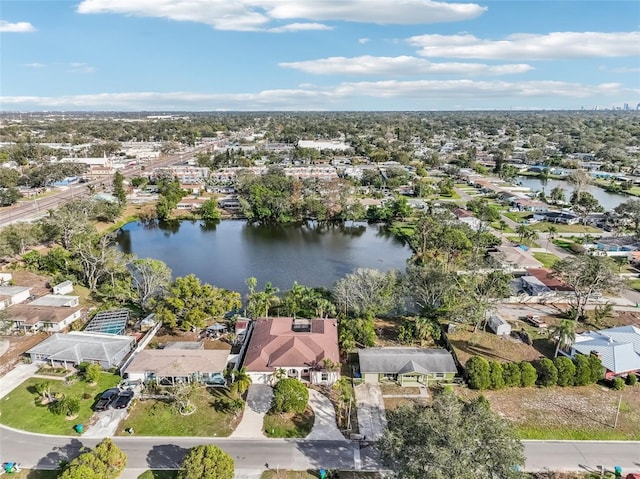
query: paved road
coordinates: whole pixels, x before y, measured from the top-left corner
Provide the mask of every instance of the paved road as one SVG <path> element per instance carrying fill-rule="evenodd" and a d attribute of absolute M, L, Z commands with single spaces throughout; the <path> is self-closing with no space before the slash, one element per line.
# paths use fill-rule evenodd
<path fill-rule="evenodd" d="M 92 185 L 106 184 L 111 185 L 111 176 L 106 176 L 91 181 L 87 183 L 77 185 L 73 185 L 64 190 L 55 190 L 48 196 L 38 199 L 21 201 L 10 207 L 0 209 L 2 213 L 0 216 L 0 228 L 6 226 L 15 222 L 36 219 L 45 215 L 49 209 L 53 209 L 75 198 L 79 198 L 88 196 L 88 191 L 87 186 Z M 150 162 L 144 166 L 147 173 L 156 168 L 168 166 L 175 164 L 184 162 L 192 158 L 197 152 L 210 147 L 208 144 L 200 147 L 166 157 L 157 161 Z M 120 172 L 127 178 L 142 174 L 140 168 L 128 168 Z"/>
<path fill-rule="evenodd" d="M 349 441 L 321 441 L 266 439 L 230 439 L 151 437 L 116 437 L 115 441 L 128 456 L 128 466 L 132 468 L 176 468 L 190 447 L 202 444 L 216 444 L 233 456 L 237 468 L 247 470 L 265 469 L 265 465 L 296 470 L 327 468 L 360 469 L 379 469 L 375 451 L 371 446 L 361 450 L 357 443 Z M 640 442 L 542 441 L 525 441 L 526 470 L 596 470 L 601 464 L 610 469 L 617 464 L 626 472 L 640 472 Z M 46 436 L 31 434 L 0 427 L 0 448 L 2 459 L 20 462 L 24 467 L 50 469 L 57 467 L 59 460 L 75 457 L 83 446 L 93 447 L 99 440 L 80 437 Z"/>

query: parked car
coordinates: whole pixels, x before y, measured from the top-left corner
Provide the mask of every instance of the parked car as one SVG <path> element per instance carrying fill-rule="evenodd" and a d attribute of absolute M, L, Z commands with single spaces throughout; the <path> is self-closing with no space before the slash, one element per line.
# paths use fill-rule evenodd
<path fill-rule="evenodd" d="M 103 392 L 102 394 L 94 406 L 94 411 L 103 411 L 109 408 L 112 403 L 117 397 L 121 390 L 117 388 L 112 388 Z"/>
<path fill-rule="evenodd" d="M 115 409 L 123 409 L 129 406 L 134 396 L 134 392 L 131 390 L 125 390 L 121 391 L 113 403 L 112 407 Z"/>

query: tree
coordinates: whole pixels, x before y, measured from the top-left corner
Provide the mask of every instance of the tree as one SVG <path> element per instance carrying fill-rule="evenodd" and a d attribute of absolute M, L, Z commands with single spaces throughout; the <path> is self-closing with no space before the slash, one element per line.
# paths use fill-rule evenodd
<path fill-rule="evenodd" d="M 567 178 L 569 182 L 574 186 L 574 190 L 573 194 L 579 197 L 580 193 L 582 193 L 587 186 L 592 182 L 592 178 L 590 174 L 586 170 L 580 169 L 576 169 Z"/>
<path fill-rule="evenodd" d="M 294 378 L 285 378 L 279 380 L 274 387 L 273 394 L 272 410 L 277 413 L 300 413 L 304 412 L 308 404 L 309 394 L 308 390 L 304 384 Z"/>
<path fill-rule="evenodd" d="M 385 273 L 376 269 L 358 268 L 352 273 L 337 281 L 333 289 L 334 298 L 340 310 L 356 314 L 371 315 L 387 314 L 398 304 L 399 278 L 396 272 L 392 270 Z"/>
<path fill-rule="evenodd" d="M 230 389 L 236 394 L 241 395 L 245 393 L 249 387 L 252 382 L 251 378 L 247 372 L 246 367 L 242 367 L 240 370 L 234 369 L 231 374 L 232 379 L 233 381 Z"/>
<path fill-rule="evenodd" d="M 630 199 L 625 202 L 620 204 L 614 208 L 615 213 L 621 216 L 625 220 L 632 225 L 632 228 L 636 237 L 640 237 L 640 200 L 636 199 Z"/>
<path fill-rule="evenodd" d="M 137 294 L 137 299 L 138 303 L 143 309 L 147 309 L 153 299 L 161 295 L 171 282 L 171 271 L 165 263 L 159 260 L 146 258 L 144 259 L 137 259 L 129 263 L 129 268 L 131 272 L 133 286 Z"/>
<path fill-rule="evenodd" d="M 41 401 L 49 403 L 53 402 L 56 394 L 52 390 L 52 381 L 44 381 L 35 384 L 34 388 L 37 394 L 41 397 Z"/>
<path fill-rule="evenodd" d="M 76 397 L 65 396 L 49 404 L 50 409 L 54 414 L 63 415 L 70 417 L 76 416 L 79 412 L 81 406 L 80 399 Z"/>
<path fill-rule="evenodd" d="M 399 477 L 406 479 L 441 479 L 471 477 L 478 479 L 514 479 L 522 476 L 515 466 L 524 463 L 523 447 L 513 432 L 508 422 L 492 412 L 486 400 L 482 397 L 466 402 L 458 398 L 451 390 L 446 389 L 434 397 L 432 405 L 419 404 L 405 405 L 388 412 L 388 426 L 378 444 L 383 462 Z"/>
<path fill-rule="evenodd" d="M 575 365 L 571 359 L 567 357 L 556 357 L 553 362 L 557 370 L 557 385 L 565 387 L 573 385 L 575 380 L 576 369 Z"/>
<path fill-rule="evenodd" d="M 575 369 L 575 386 L 584 386 L 592 383 L 591 376 L 591 366 L 589 361 L 589 357 L 581 354 L 577 354 L 574 359 Z"/>
<path fill-rule="evenodd" d="M 17 188 L 13 187 L 4 188 L 0 187 L 0 207 L 14 205 L 23 195 Z M 8 168 L 3 168 L 1 169 L 5 170 Z"/>
<path fill-rule="evenodd" d="M 597 199 L 589 192 L 583 192 L 577 193 L 575 190 L 571 197 L 570 202 L 572 204 L 574 212 L 582 219 L 582 223 L 585 224 L 588 215 L 593 212 L 601 211 L 602 209 Z"/>
<path fill-rule="evenodd" d="M 554 328 L 551 332 L 551 336 L 555 339 L 556 343 L 556 347 L 554 355 L 554 358 L 557 357 L 560 350 L 572 345 L 575 340 L 576 330 L 575 325 L 575 321 L 571 320 L 561 320 L 557 327 Z"/>
<path fill-rule="evenodd" d="M 278 295 L 279 289 L 273 286 L 271 282 L 266 281 L 264 291 L 256 291 L 257 279 L 252 277 L 246 281 L 250 291 L 248 305 L 248 312 L 253 317 L 269 317 L 269 310 L 276 305 L 280 304 L 281 300 Z"/>
<path fill-rule="evenodd" d="M 558 380 L 558 372 L 554 364 L 549 358 L 543 358 L 535 362 L 535 366 L 538 376 L 537 384 L 544 387 L 547 387 L 556 385 Z"/>
<path fill-rule="evenodd" d="M 598 356 L 594 354 L 590 354 L 588 358 L 588 362 L 590 371 L 590 379 L 592 383 L 596 383 L 604 378 L 604 374 L 605 370 L 602 364 L 601 360 Z"/>
<path fill-rule="evenodd" d="M 95 385 L 99 380 L 102 372 L 102 368 L 97 364 L 89 364 L 86 368 L 83 374 L 86 381 Z"/>
<path fill-rule="evenodd" d="M 443 267 L 436 263 L 431 263 L 420 265 L 413 263 L 408 266 L 406 270 L 406 274 L 402 279 L 402 283 L 404 287 L 406 296 L 412 299 L 414 303 L 418 306 L 423 314 L 428 315 L 435 313 L 442 305 L 449 292 L 454 285 L 454 274 L 445 271 Z"/>
<path fill-rule="evenodd" d="M 71 249 L 73 256 L 77 258 L 82 268 L 82 275 L 88 288 L 92 290 L 96 290 L 99 283 L 105 279 L 108 275 L 114 273 L 116 269 L 126 270 L 124 255 L 120 252 L 112 245 L 113 237 L 109 235 L 100 236 L 96 234 L 83 234 L 74 236 Z"/>
<path fill-rule="evenodd" d="M 114 176 L 112 185 L 113 189 L 113 194 L 119 201 L 120 205 L 124 205 L 126 202 L 126 191 L 124 185 L 124 176 L 118 170 Z"/>
<path fill-rule="evenodd" d="M 201 219 L 205 221 L 216 221 L 220 220 L 221 216 L 220 212 L 218 208 L 217 203 L 215 199 L 208 199 L 201 205 L 198 212 Z"/>
<path fill-rule="evenodd" d="M 178 473 L 178 479 L 233 479 L 235 475 L 235 466 L 233 458 L 228 454 L 218 447 L 214 445 L 203 445 L 191 448 L 185 457 Z"/>
<path fill-rule="evenodd" d="M 491 385 L 491 367 L 489 362 L 485 358 L 478 356 L 473 356 L 465 363 L 465 375 L 470 388 L 479 390 L 488 389 Z"/>
<path fill-rule="evenodd" d="M 537 372 L 533 365 L 525 360 L 520 363 L 521 381 L 521 387 L 530 387 L 536 384 L 537 378 Z"/>
<path fill-rule="evenodd" d="M 556 186 L 551 190 L 550 195 L 550 199 L 555 203 L 561 203 L 565 202 L 566 197 L 565 196 L 565 189 L 560 186 Z"/>
<path fill-rule="evenodd" d="M 191 274 L 184 277 L 179 277 L 175 279 L 159 302 L 156 313 L 160 319 L 170 327 L 179 327 L 185 330 L 204 327 L 208 318 L 222 315 L 227 312 L 241 307 L 241 298 L 239 293 L 217 288 L 206 283 L 202 284 L 195 275 Z"/>
<path fill-rule="evenodd" d="M 578 255 L 565 258 L 555 263 L 552 268 L 552 274 L 568 285 L 571 289 L 571 305 L 575 315 L 574 319 L 579 320 L 584 319 L 586 306 L 593 293 L 600 292 L 616 292 L 622 285 L 619 277 L 614 271 L 613 265 L 610 259 L 606 257 L 589 255 Z"/>

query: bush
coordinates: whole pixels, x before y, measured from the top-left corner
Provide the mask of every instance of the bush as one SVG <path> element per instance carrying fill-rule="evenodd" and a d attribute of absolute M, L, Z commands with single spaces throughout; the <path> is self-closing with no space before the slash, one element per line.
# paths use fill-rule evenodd
<path fill-rule="evenodd" d="M 634 386 L 637 383 L 638 379 L 636 375 L 632 373 L 628 375 L 626 380 L 626 384 L 630 386 Z"/>
<path fill-rule="evenodd" d="M 272 406 L 272 411 L 279 413 L 288 413 L 286 412 L 300 413 L 304 412 L 307 406 L 309 397 L 309 392 L 305 385 L 296 379 L 290 378 L 280 379 L 274 388 L 274 394 Z"/>
<path fill-rule="evenodd" d="M 623 378 L 620 377 L 616 377 L 611 380 L 611 387 L 615 390 L 622 390 L 625 386 L 625 382 Z"/>
<path fill-rule="evenodd" d="M 77 415 L 80 411 L 81 405 L 80 399 L 73 397 L 64 397 L 50 404 L 50 409 L 53 413 L 58 415 L 73 416 Z"/>
<path fill-rule="evenodd" d="M 89 364 L 85 369 L 83 375 L 85 380 L 90 383 L 96 383 L 99 381 L 102 370 L 101 366 L 96 364 Z"/>
<path fill-rule="evenodd" d="M 488 388 L 491 386 L 490 365 L 486 359 L 478 356 L 473 356 L 465 363 L 465 372 L 468 384 L 471 389 L 483 390 Z"/>
<path fill-rule="evenodd" d="M 507 363 L 502 366 L 503 368 L 503 377 L 504 383 L 506 387 L 519 387 L 521 384 L 521 375 L 520 366 L 516 363 Z"/>
<path fill-rule="evenodd" d="M 562 387 L 571 386 L 574 384 L 575 378 L 576 368 L 573 362 L 567 357 L 561 357 L 554 358 L 554 364 L 557 370 L 557 385 Z"/>
<path fill-rule="evenodd" d="M 537 371 L 531 363 L 524 361 L 520 363 L 521 383 L 521 387 L 530 387 L 535 385 L 538 377 Z"/>
<path fill-rule="evenodd" d="M 503 370 L 502 366 L 499 362 L 495 361 L 490 361 L 490 388 L 496 390 L 502 389 L 505 385 L 503 375 Z"/>
<path fill-rule="evenodd" d="M 587 356 L 581 354 L 577 354 L 574 359 L 574 363 L 576 368 L 575 379 L 575 386 L 584 386 L 592 383 L 591 378 L 591 366 L 589 360 Z"/>
<path fill-rule="evenodd" d="M 601 361 L 597 356 L 593 355 L 589 355 L 588 359 L 590 371 L 590 377 L 591 383 L 596 383 L 604 378 L 605 371 Z"/>
<path fill-rule="evenodd" d="M 557 369 L 554 364 L 549 358 L 544 358 L 536 361 L 535 366 L 538 376 L 537 384 L 544 387 L 547 387 L 556 385 L 558 380 L 558 373 Z"/>

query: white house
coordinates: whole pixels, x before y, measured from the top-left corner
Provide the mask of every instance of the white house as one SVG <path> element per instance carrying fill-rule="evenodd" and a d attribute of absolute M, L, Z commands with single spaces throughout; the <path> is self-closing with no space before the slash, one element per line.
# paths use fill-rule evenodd
<path fill-rule="evenodd" d="M 10 306 L 21 303 L 25 301 L 30 297 L 31 293 L 31 288 L 27 287 L 19 286 L 0 286 L 0 310 L 4 310 Z"/>
<path fill-rule="evenodd" d="M 72 281 L 68 280 L 53 286 L 53 294 L 58 295 L 65 295 L 70 293 L 73 292 L 74 287 Z"/>

